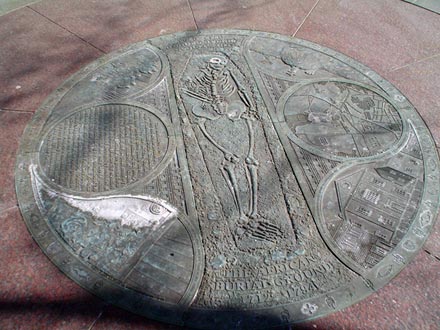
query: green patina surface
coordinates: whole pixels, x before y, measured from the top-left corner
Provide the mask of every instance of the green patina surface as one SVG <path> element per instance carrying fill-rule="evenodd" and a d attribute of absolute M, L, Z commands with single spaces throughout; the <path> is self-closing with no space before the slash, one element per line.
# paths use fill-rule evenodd
<path fill-rule="evenodd" d="M 26 6 L 40 1 L 30 0 L 0 0 L 0 15 L 2 15 L 6 14 L 15 10 Z"/>
<path fill-rule="evenodd" d="M 431 11 L 436 13 L 440 14 L 440 1 L 438 0 L 403 0 L 406 2 L 413 4 Z"/>

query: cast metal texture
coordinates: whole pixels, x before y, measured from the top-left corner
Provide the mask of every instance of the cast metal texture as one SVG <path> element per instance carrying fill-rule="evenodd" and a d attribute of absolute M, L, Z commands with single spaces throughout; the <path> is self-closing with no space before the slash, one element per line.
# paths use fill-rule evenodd
<path fill-rule="evenodd" d="M 299 322 L 325 315 L 355 303 L 389 282 L 417 253 L 433 226 L 439 203 L 439 162 L 433 139 L 416 110 L 399 91 L 368 68 L 343 55 L 310 42 L 267 33 L 233 30 L 215 30 L 168 35 L 139 43 L 102 58 L 83 69 L 58 88 L 39 109 L 23 135 L 16 171 L 16 186 L 20 207 L 30 232 L 48 257 L 74 281 L 109 302 L 151 318 L 198 328 L 262 328 Z"/>
<path fill-rule="evenodd" d="M 440 2 L 435 0 L 404 0 L 404 1 L 420 7 L 426 9 L 435 13 L 440 14 Z"/>

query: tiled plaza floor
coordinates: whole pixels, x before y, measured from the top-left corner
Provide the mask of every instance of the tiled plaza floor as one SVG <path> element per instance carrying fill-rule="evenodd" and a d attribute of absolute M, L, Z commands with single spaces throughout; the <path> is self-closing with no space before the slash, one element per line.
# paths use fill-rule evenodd
<path fill-rule="evenodd" d="M 182 329 L 146 319 L 107 305 L 82 289 L 58 271 L 43 254 L 29 235 L 18 210 L 13 179 L 15 156 L 23 129 L 43 100 L 64 80 L 80 68 L 104 54 L 140 40 L 177 31 L 213 28 L 239 28 L 274 32 L 306 39 L 337 50 L 369 66 L 390 81 L 408 97 L 422 115 L 432 132 L 438 146 L 440 146 L 440 15 L 399 0 L 235 0 L 168 0 L 134 1 L 46 0 L 25 6 L 0 17 L 0 272 L 0 329 Z M 415 259 L 389 285 L 360 303 L 327 317 L 292 328 L 346 330 L 365 329 L 440 329 L 440 221 L 437 227 Z"/>

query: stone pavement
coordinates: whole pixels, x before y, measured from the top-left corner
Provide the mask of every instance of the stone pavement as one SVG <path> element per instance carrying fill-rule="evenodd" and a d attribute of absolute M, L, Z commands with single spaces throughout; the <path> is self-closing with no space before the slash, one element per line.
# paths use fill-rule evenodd
<path fill-rule="evenodd" d="M 399 0 L 253 0 L 228 1 L 224 0 L 166 0 L 134 1 L 48 0 L 34 3 L 11 12 L 0 17 L 0 165 L 0 329 L 182 329 L 146 319 L 107 305 L 82 289 L 57 270 L 44 255 L 30 236 L 22 220 L 16 201 L 14 186 L 14 168 L 15 156 L 23 129 L 43 100 L 64 80 L 82 67 L 106 53 L 140 40 L 177 31 L 213 28 L 238 28 L 275 32 L 309 40 L 334 49 L 347 55 L 372 68 L 402 91 L 416 107 L 433 133 L 436 143 L 440 147 L 440 98 L 438 92 L 440 81 L 440 15 Z M 322 319 L 292 327 L 300 329 L 440 329 L 440 220 L 435 230 L 415 259 L 387 286 L 356 305 Z"/>

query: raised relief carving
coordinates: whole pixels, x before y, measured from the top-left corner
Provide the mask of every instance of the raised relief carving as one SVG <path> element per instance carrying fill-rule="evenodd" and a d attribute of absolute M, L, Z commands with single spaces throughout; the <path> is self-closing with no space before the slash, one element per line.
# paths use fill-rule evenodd
<path fill-rule="evenodd" d="M 317 77 L 326 78 L 334 78 L 338 77 L 363 82 L 371 83 L 371 80 L 366 75 L 362 74 L 328 52 L 322 51 L 321 47 L 311 44 L 299 43 L 294 43 L 262 37 L 254 37 L 249 39 L 246 44 L 247 56 L 251 63 L 259 72 L 277 79 L 285 81 L 301 81 L 313 79 Z"/>
<path fill-rule="evenodd" d="M 290 131 L 289 137 L 297 144 L 313 153 L 335 159 L 368 157 L 383 153 L 393 147 L 400 139 L 403 125 L 399 115 L 391 103 L 379 94 L 362 86 L 344 81 L 320 81 L 308 83 L 289 89 L 280 105 L 280 110 Z"/>
<path fill-rule="evenodd" d="M 257 174 L 258 162 L 254 157 L 255 142 L 252 122 L 255 120 L 255 109 L 246 91 L 240 83 L 234 72 L 226 68 L 228 61 L 225 56 L 220 56 L 209 57 L 206 66 L 201 69 L 201 74 L 197 76 L 192 80 L 185 81 L 185 87 L 182 88 L 182 92 L 192 99 L 200 101 L 192 105 L 192 113 L 198 118 L 197 123 L 199 127 L 207 139 L 218 149 L 223 153 L 222 170 L 227 181 L 239 212 L 239 221 L 245 223 L 249 222 L 247 218 L 254 218 L 257 213 L 258 176 Z M 244 121 L 249 135 L 249 147 L 245 157 L 246 175 L 249 179 L 250 189 L 251 193 L 249 197 L 248 205 L 242 205 L 242 201 L 239 190 L 235 166 L 240 160 L 236 154 L 236 151 L 224 146 L 212 136 L 207 130 L 205 124 L 205 120 L 217 120 L 222 117 L 226 117 L 232 121 Z"/>
<path fill-rule="evenodd" d="M 135 97 L 144 92 L 156 84 L 163 72 L 163 60 L 159 54 L 154 50 L 150 48 L 143 48 L 109 60 L 98 66 L 90 73 L 78 82 L 77 82 L 73 88 L 64 92 L 62 98 L 56 107 L 63 111 L 70 111 L 66 108 L 76 107 L 79 104 L 83 105 L 101 102 L 113 102 Z M 53 112 L 57 115 L 57 109 Z"/>
<path fill-rule="evenodd" d="M 375 266 L 398 244 L 407 233 L 420 205 L 424 180 L 423 171 L 424 162 L 420 157 L 420 147 L 412 132 L 408 141 L 400 153 L 389 159 L 366 165 L 353 166 L 337 175 L 327 185 L 321 205 L 326 205 L 319 218 L 323 225 L 322 229 L 328 234 L 328 238 L 337 249 L 350 259 L 350 263 L 358 265 L 358 269 L 362 272 Z"/>
<path fill-rule="evenodd" d="M 301 308 L 301 312 L 306 315 L 313 315 L 318 310 L 318 306 L 316 304 L 310 303 L 307 302 L 306 304 L 305 302 Z"/>
<path fill-rule="evenodd" d="M 284 47 L 281 51 L 280 55 L 280 59 L 286 64 L 290 67 L 286 74 L 292 76 L 296 75 L 301 71 L 305 74 L 310 75 L 314 75 L 316 71 L 322 67 L 317 54 L 310 50 L 298 47 Z"/>
<path fill-rule="evenodd" d="M 182 220 L 183 215 L 165 201 L 145 196 L 118 195 L 95 198 L 86 198 L 54 191 L 38 176 L 35 165 L 30 170 L 32 174 L 34 189 L 42 199 L 42 211 L 50 224 L 64 242 L 84 262 L 97 268 L 122 284 L 150 296 L 178 303 L 183 300 L 192 278 L 194 258 L 194 249 L 191 235 Z M 58 254 L 61 250 L 60 242 L 56 241 L 47 247 L 48 254 Z M 75 276 L 84 279 L 88 278 L 86 271 L 75 268 L 74 272 Z"/>
<path fill-rule="evenodd" d="M 404 96 L 372 71 L 338 53 L 306 41 L 269 34 L 245 31 L 196 31 L 161 37 L 140 43 L 93 63 L 59 88 L 40 109 L 25 136 L 17 167 L 17 194 L 27 226 L 46 253 L 70 277 L 102 298 L 139 314 L 195 328 L 269 328 L 318 317 L 344 308 L 384 285 L 400 271 L 422 245 L 437 216 L 439 188 L 439 165 L 435 147 L 426 127 Z"/>
<path fill-rule="evenodd" d="M 163 78 L 163 80 L 155 86 L 153 88 L 149 89 L 144 93 L 137 97 L 136 96 L 136 101 L 145 104 L 149 105 L 163 113 L 169 117 L 170 117 L 169 93 L 167 89 L 168 87 L 168 82 L 166 78 Z"/>
<path fill-rule="evenodd" d="M 205 248 L 208 264 L 197 302 L 203 308 L 243 306 L 267 306 L 292 299 L 297 300 L 316 293 L 332 285 L 325 278 L 337 277 L 344 281 L 351 277 L 348 271 L 339 268 L 337 261 L 328 256 L 329 264 L 323 267 L 319 263 L 315 250 L 309 250 L 301 244 L 308 245 L 307 239 L 317 234 L 316 229 L 310 227 L 310 214 L 294 175 L 289 174 L 286 156 L 280 151 L 281 146 L 272 127 L 265 124 L 268 116 L 264 105 L 258 103 L 258 97 L 246 84 L 248 79 L 237 55 L 232 54 L 214 53 L 191 57 L 181 75 L 178 92 L 182 102 L 181 117 L 186 131 L 193 132 L 186 135 L 185 143 L 188 149 L 198 149 L 201 153 L 188 152 L 190 170 L 203 178 L 205 184 L 199 185 L 199 179 L 193 180 L 196 204 L 202 216 L 200 220 L 202 232 L 206 235 Z M 207 197 L 202 196 L 208 192 L 219 199 L 204 211 Z M 217 209 L 217 202 L 223 207 Z M 236 112 L 238 103 L 241 110 Z M 316 244 L 309 242 L 317 249 Z"/>
<path fill-rule="evenodd" d="M 142 179 L 149 179 L 167 159 L 174 145 L 173 130 L 168 122 L 152 110 L 133 105 L 120 103 L 98 105 L 77 110 L 53 125 L 46 134 L 41 145 L 39 162 L 42 170 L 49 181 L 61 187 L 74 192 L 95 193 L 114 190 L 137 182 Z"/>
<path fill-rule="evenodd" d="M 334 297 L 330 296 L 326 296 L 325 301 L 328 306 L 333 309 L 336 309 L 336 301 Z"/>
<path fill-rule="evenodd" d="M 393 269 L 393 265 L 391 264 L 389 265 L 385 265 L 379 268 L 377 272 L 377 277 L 380 278 L 384 278 L 389 277 L 392 273 Z"/>
<path fill-rule="evenodd" d="M 243 249 L 263 247 L 268 244 L 275 244 L 278 239 L 283 236 L 282 229 L 277 226 L 276 222 L 261 217 L 258 211 L 259 191 L 259 161 L 256 157 L 255 123 L 258 119 L 258 114 L 249 89 L 245 87 L 243 74 L 228 57 L 222 54 L 202 55 L 190 61 L 189 65 L 196 66 L 199 71 L 195 76 L 184 76 L 181 83 L 180 93 L 189 106 L 191 113 L 191 118 L 206 140 L 200 142 L 200 144 L 208 142 L 222 155 L 218 168 L 224 179 L 236 208 L 234 232 L 236 243 Z M 234 134 L 238 138 L 243 137 L 243 140 L 230 141 Z M 230 136 L 225 136 L 225 130 L 229 130 Z"/>

